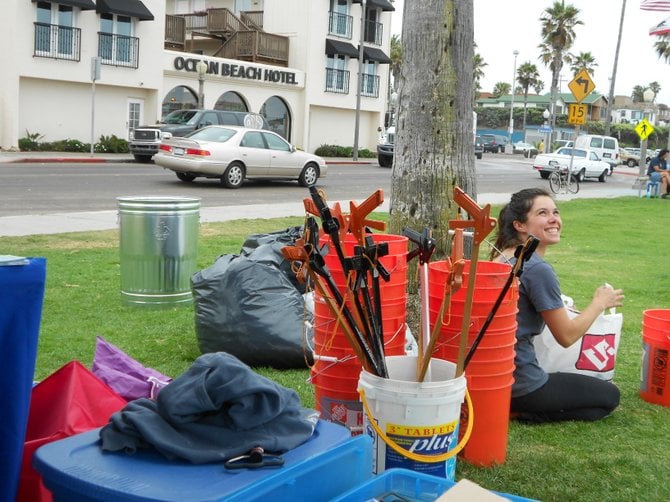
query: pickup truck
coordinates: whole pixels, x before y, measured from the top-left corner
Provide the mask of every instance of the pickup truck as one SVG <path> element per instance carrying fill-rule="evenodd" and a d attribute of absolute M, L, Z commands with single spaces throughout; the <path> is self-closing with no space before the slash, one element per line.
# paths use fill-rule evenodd
<path fill-rule="evenodd" d="M 163 121 L 155 125 L 137 127 L 132 133 L 132 138 L 129 144 L 129 150 L 138 162 L 149 162 L 158 151 L 162 140 L 174 137 L 183 137 L 203 127 L 210 125 L 235 125 L 261 129 L 270 129 L 267 121 L 263 116 L 254 113 L 220 110 L 185 109 L 171 112 L 165 117 Z"/>
<path fill-rule="evenodd" d="M 541 178 L 547 179 L 552 172 L 558 169 L 568 169 L 572 158 L 572 173 L 580 182 L 587 178 L 597 178 L 599 182 L 605 182 L 611 166 L 606 162 L 600 159 L 596 153 L 592 150 L 567 147 L 561 147 L 553 153 L 537 155 L 533 162 L 533 168 L 539 171 Z"/>

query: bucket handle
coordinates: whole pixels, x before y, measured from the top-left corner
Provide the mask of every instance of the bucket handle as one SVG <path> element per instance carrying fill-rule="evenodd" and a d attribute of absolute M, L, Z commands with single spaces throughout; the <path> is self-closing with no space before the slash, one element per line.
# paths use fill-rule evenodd
<path fill-rule="evenodd" d="M 468 420 L 466 430 L 460 442 L 452 450 L 440 455 L 423 455 L 410 452 L 397 444 L 382 431 L 377 424 L 370 410 L 363 387 L 358 389 L 360 395 L 364 410 L 374 430 L 383 441 L 397 453 L 412 460 L 427 463 L 433 463 L 444 462 L 459 453 L 466 445 L 471 435 L 474 421 L 473 408 L 469 393 L 466 386 L 465 393 L 465 398 L 468 408 Z"/>

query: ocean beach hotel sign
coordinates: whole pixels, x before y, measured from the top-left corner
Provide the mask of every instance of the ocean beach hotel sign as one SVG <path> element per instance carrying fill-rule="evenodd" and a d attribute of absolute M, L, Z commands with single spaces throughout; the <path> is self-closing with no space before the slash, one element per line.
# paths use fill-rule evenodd
<path fill-rule="evenodd" d="M 297 85 L 296 73 L 291 71 L 280 70 L 252 65 L 235 64 L 203 60 L 207 65 L 208 68 L 207 73 L 211 75 L 219 75 L 223 77 L 233 78 L 237 79 L 261 81 L 289 85 Z M 175 69 L 181 71 L 193 72 L 197 73 L 196 66 L 200 59 L 182 57 L 182 55 L 174 58 L 173 64 Z"/>

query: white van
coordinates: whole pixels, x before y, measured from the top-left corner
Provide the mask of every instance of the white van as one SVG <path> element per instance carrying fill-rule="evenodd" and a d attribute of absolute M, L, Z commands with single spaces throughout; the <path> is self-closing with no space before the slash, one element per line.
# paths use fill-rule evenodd
<path fill-rule="evenodd" d="M 612 174 L 614 167 L 620 164 L 619 147 L 618 140 L 612 136 L 590 135 L 579 135 L 575 141 L 575 148 L 590 149 L 594 151 L 602 160 L 610 164 L 610 174 Z"/>

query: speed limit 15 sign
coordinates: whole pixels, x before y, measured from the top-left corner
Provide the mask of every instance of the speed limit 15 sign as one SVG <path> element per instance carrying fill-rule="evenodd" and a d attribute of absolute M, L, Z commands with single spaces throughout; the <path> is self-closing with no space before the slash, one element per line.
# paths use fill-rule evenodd
<path fill-rule="evenodd" d="M 570 104 L 568 112 L 568 122 L 571 124 L 575 124 L 580 125 L 585 124 L 586 120 L 587 112 L 587 105 L 583 104 Z"/>

